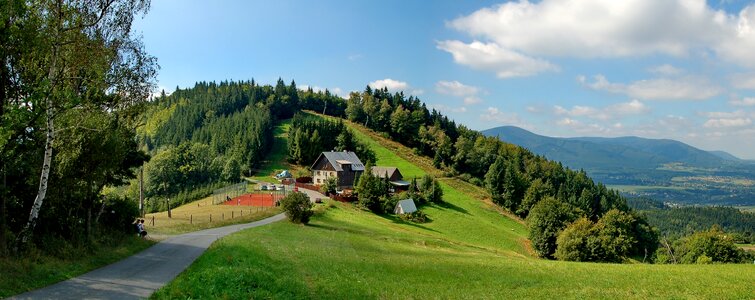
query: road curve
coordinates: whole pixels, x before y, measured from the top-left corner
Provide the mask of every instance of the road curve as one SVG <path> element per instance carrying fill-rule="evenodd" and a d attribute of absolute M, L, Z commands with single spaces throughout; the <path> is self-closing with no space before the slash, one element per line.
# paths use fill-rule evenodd
<path fill-rule="evenodd" d="M 172 280 L 185 269 L 209 247 L 213 242 L 222 237 L 240 230 L 269 224 L 286 218 L 284 212 L 266 219 L 244 224 L 239 224 L 193 232 L 175 236 L 161 242 L 139 253 L 120 261 L 68 280 L 47 287 L 11 297 L 9 299 L 140 299 L 149 297 L 152 293 Z"/>

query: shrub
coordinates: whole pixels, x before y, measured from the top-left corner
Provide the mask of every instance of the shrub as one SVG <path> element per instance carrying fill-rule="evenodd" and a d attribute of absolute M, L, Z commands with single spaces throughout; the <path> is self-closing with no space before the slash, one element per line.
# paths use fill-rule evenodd
<path fill-rule="evenodd" d="M 526 220 L 530 229 L 529 237 L 532 242 L 533 247 L 539 256 L 547 258 L 552 258 L 557 247 L 556 242 L 558 236 L 563 229 L 578 217 L 573 206 L 566 203 L 559 201 L 552 197 L 549 197 L 535 204 Z"/>
<path fill-rule="evenodd" d="M 313 214 L 312 208 L 312 204 L 309 198 L 306 194 L 299 192 L 293 192 L 281 200 L 280 204 L 291 222 L 299 224 L 299 223 L 306 224 L 308 223 L 310 218 Z"/>
<path fill-rule="evenodd" d="M 408 213 L 399 215 L 399 218 L 405 221 L 407 221 L 417 223 L 424 223 L 428 221 L 427 215 L 423 212 L 419 210 L 416 211 L 412 213 Z"/>
<path fill-rule="evenodd" d="M 335 194 L 338 182 L 337 184 L 337 178 L 335 177 L 330 177 L 325 180 L 325 181 L 320 188 L 320 190 L 323 194 L 328 195 Z"/>

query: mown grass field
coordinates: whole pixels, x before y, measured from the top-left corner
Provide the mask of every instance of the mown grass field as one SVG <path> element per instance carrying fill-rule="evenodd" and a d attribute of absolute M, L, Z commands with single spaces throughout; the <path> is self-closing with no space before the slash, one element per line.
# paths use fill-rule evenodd
<path fill-rule="evenodd" d="M 277 181 L 274 176 L 275 172 L 287 169 L 291 171 L 292 166 L 286 162 L 286 157 L 288 153 L 288 145 L 287 143 L 288 131 L 291 125 L 292 119 L 288 119 L 282 121 L 275 126 L 273 130 L 274 137 L 273 144 L 266 159 L 258 170 L 255 170 L 255 175 L 249 178 L 260 181 L 276 183 Z"/>
<path fill-rule="evenodd" d="M 264 298 L 290 299 L 305 298 L 336 299 L 369 299 L 373 298 L 416 299 L 452 298 L 456 299 L 565 298 L 634 298 L 751 299 L 755 293 L 755 268 L 751 265 L 666 265 L 571 263 L 538 259 L 531 256 L 526 237 L 526 229 L 521 220 L 506 217 L 486 199 L 485 191 L 457 179 L 443 178 L 442 183 L 446 205 L 422 207 L 432 221 L 422 224 L 405 223 L 392 216 L 379 216 L 359 209 L 350 204 L 329 203 L 305 226 L 281 222 L 240 232 L 220 240 L 174 281 L 154 294 L 152 298 L 227 298 L 231 299 Z M 406 177 L 419 176 L 427 172 L 440 173 L 429 168 L 425 158 L 405 155 L 412 150 L 390 151 L 395 145 L 388 144 L 358 126 L 351 125 L 359 130 L 358 137 L 370 143 L 378 156 L 378 165 L 398 166 Z"/>
<path fill-rule="evenodd" d="M 212 196 L 186 204 L 172 209 L 170 219 L 166 211 L 148 214 L 145 217 L 145 228 L 149 233 L 150 237 L 154 239 L 162 239 L 170 235 L 178 234 L 234 224 L 251 222 L 271 216 L 280 213 L 280 209 L 274 208 L 228 205 L 213 205 L 213 196 Z"/>

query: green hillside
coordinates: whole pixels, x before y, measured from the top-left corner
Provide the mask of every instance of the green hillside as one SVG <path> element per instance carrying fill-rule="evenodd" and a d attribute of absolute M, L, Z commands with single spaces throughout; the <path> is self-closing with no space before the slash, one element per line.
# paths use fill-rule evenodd
<path fill-rule="evenodd" d="M 170 284 L 154 294 L 152 298 L 326 298 L 402 298 L 679 298 L 749 298 L 755 291 L 752 282 L 755 271 L 750 265 L 665 265 L 573 263 L 538 259 L 529 254 L 526 239 L 526 229 L 521 222 L 504 216 L 487 199 L 483 190 L 454 179 L 442 179 L 446 205 L 423 207 L 432 222 L 421 224 L 407 224 L 391 216 L 381 216 L 357 209 L 352 204 L 328 203 L 317 207 L 318 212 L 307 227 L 281 222 L 240 232 L 218 241 L 188 269 Z M 440 172 L 430 168 L 427 159 L 411 155 L 411 151 L 395 143 L 387 141 L 360 127 L 348 124 L 358 131 L 357 137 L 371 145 L 377 156 L 377 164 L 398 166 L 407 177 Z"/>

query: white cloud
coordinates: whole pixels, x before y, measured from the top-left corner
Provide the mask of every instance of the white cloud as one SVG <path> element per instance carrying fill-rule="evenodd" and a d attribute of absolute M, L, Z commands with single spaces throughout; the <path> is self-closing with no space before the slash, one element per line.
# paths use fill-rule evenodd
<path fill-rule="evenodd" d="M 730 104 L 736 106 L 755 106 L 755 97 L 749 97 L 745 98 L 739 99 L 734 99 L 729 101 Z"/>
<path fill-rule="evenodd" d="M 740 110 L 736 110 L 738 111 L 728 112 L 704 112 L 700 113 L 700 115 L 708 118 L 729 118 L 727 119 L 735 118 L 739 118 L 746 117 L 747 115 L 746 111 Z"/>
<path fill-rule="evenodd" d="M 355 61 L 360 59 L 364 56 L 361 54 L 352 54 L 348 56 L 347 59 L 351 61 Z"/>
<path fill-rule="evenodd" d="M 440 49 L 451 53 L 455 62 L 479 70 L 495 72 L 499 78 L 525 77 L 548 71 L 557 71 L 558 67 L 545 60 L 530 57 L 516 51 L 501 47 L 497 44 L 493 43 L 484 43 L 477 41 L 468 44 L 460 41 L 439 41 L 437 47 Z"/>
<path fill-rule="evenodd" d="M 497 108 L 493 107 L 488 107 L 483 114 L 480 115 L 480 118 L 485 121 L 495 122 L 499 124 L 512 125 L 520 127 L 527 129 L 533 127 L 531 125 L 525 122 L 515 113 L 510 113 L 501 111 Z"/>
<path fill-rule="evenodd" d="M 710 119 L 703 124 L 704 127 L 709 128 L 734 127 L 739 127 L 746 126 L 752 124 L 751 118 L 720 118 L 718 119 Z"/>
<path fill-rule="evenodd" d="M 389 91 L 394 92 L 406 90 L 409 88 L 409 84 L 406 82 L 396 80 L 389 78 L 373 81 L 368 84 L 372 89 L 378 89 L 387 88 Z"/>
<path fill-rule="evenodd" d="M 645 113 L 651 111 L 648 107 L 638 100 L 631 100 L 633 101 L 615 104 L 602 108 L 598 108 L 587 106 L 579 106 L 581 105 L 574 106 L 570 109 L 567 109 L 558 105 L 554 106 L 553 113 L 559 116 L 580 117 L 584 117 L 601 120 L 606 120 L 619 118 L 623 116 Z"/>
<path fill-rule="evenodd" d="M 451 107 L 446 105 L 440 104 L 431 104 L 430 107 L 442 112 L 444 111 L 448 112 L 448 111 L 456 113 L 463 113 L 467 112 L 467 108 L 465 107 Z"/>
<path fill-rule="evenodd" d="M 378 89 L 387 88 L 389 92 L 395 93 L 398 92 L 404 92 L 410 95 L 418 96 L 424 94 L 424 90 L 420 89 L 415 89 L 410 86 L 407 82 L 396 80 L 389 78 L 373 81 L 367 84 L 374 89 Z"/>
<path fill-rule="evenodd" d="M 731 14 L 708 5 L 705 0 L 671 0 L 667 1 L 647 0 L 623 1 L 587 0 L 573 1 L 545 0 L 536 3 L 520 0 L 484 8 L 451 21 L 447 25 L 472 37 L 475 41 L 468 43 L 456 40 L 438 41 L 438 48 L 450 52 L 456 62 L 477 69 L 494 71 L 502 78 L 532 75 L 557 68 L 546 59 L 555 57 L 604 58 L 647 56 L 658 54 L 685 58 L 698 55 L 707 56 L 711 55 L 736 64 L 755 67 L 755 5 L 748 5 L 737 14 Z"/>
<path fill-rule="evenodd" d="M 717 96 L 722 92 L 722 88 L 701 77 L 689 76 L 674 79 L 666 78 L 660 78 L 636 81 L 628 84 L 620 83 L 611 83 L 604 75 L 595 75 L 593 81 L 589 82 L 583 75 L 576 78 L 584 85 L 592 89 L 605 91 L 615 93 L 625 94 L 633 98 L 637 98 L 647 100 L 705 100 Z"/>
<path fill-rule="evenodd" d="M 466 85 L 458 81 L 438 81 L 435 86 L 436 92 L 447 95 L 463 98 L 463 103 L 466 105 L 472 105 L 481 103 L 482 99 L 477 96 L 480 92 L 479 88 L 474 86 Z"/>
<path fill-rule="evenodd" d="M 477 95 L 479 88 L 472 86 L 466 85 L 458 81 L 438 81 L 435 86 L 438 93 L 442 94 L 451 95 L 459 97 L 464 97 Z"/>
<path fill-rule="evenodd" d="M 476 96 L 474 96 L 464 97 L 463 101 L 465 105 L 472 105 L 481 103 L 482 101 L 483 100 Z"/>
<path fill-rule="evenodd" d="M 662 64 L 664 65 L 660 65 L 649 68 L 648 71 L 651 73 L 657 74 L 665 76 L 669 76 L 678 75 L 684 72 L 684 70 L 682 69 L 677 68 L 669 64 Z"/>
<path fill-rule="evenodd" d="M 650 110 L 648 107 L 638 100 L 635 99 L 628 102 L 621 103 L 611 106 L 607 109 L 608 111 L 616 114 L 625 115 L 637 114 L 646 113 Z"/>
<path fill-rule="evenodd" d="M 736 74 L 732 76 L 732 84 L 735 88 L 742 89 L 748 89 L 755 90 L 755 73 L 749 73 L 751 74 L 744 73 L 740 73 L 742 74 Z"/>

